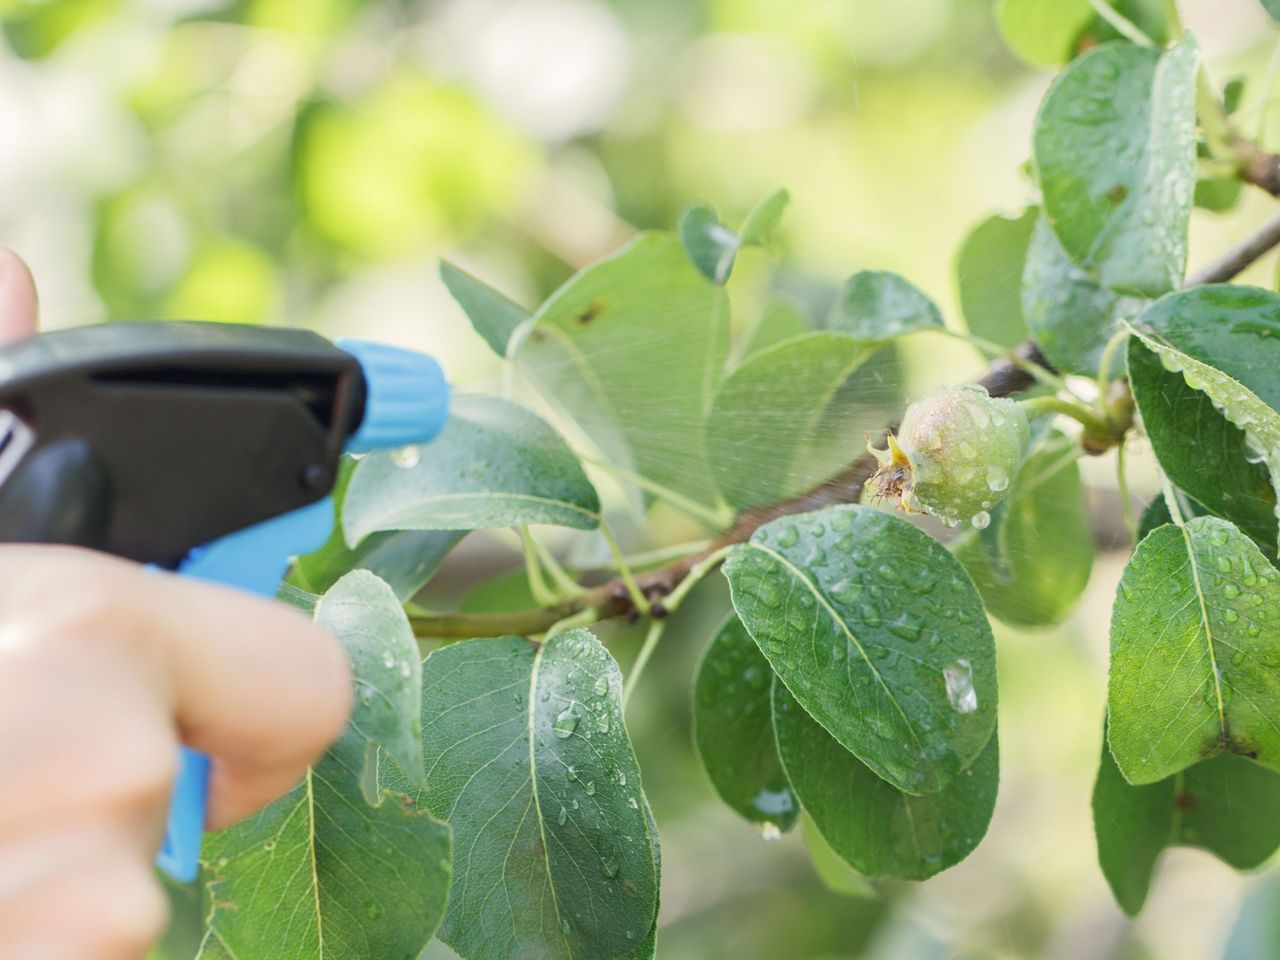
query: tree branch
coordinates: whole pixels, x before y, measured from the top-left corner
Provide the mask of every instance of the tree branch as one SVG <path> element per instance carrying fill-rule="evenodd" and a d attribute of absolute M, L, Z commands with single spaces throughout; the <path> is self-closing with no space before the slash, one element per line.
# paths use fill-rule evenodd
<path fill-rule="evenodd" d="M 667 614 L 660 598 L 672 592 L 698 563 L 724 548 L 747 541 L 760 526 L 784 516 L 805 513 L 833 505 L 859 502 L 865 484 L 878 466 L 869 454 L 860 455 L 835 476 L 805 493 L 774 504 L 749 508 L 738 515 L 732 527 L 705 548 L 659 568 L 636 576 L 636 583 L 645 596 L 651 598 L 651 615 L 660 619 Z M 578 612 L 593 608 L 599 620 L 622 617 L 636 619 L 639 615 L 620 577 L 558 606 L 498 614 L 450 614 L 410 617 L 416 634 L 423 637 L 452 639 L 509 634 L 528 635 L 544 632 L 557 622 Z M 1228 281 L 1280 243 L 1280 216 L 1276 217 L 1232 250 L 1187 280 L 1187 286 Z M 1008 397 L 1025 391 L 1035 380 L 1025 368 L 1003 357 L 992 362 L 980 382 L 993 397 Z M 1011 351 L 1021 361 L 1050 367 L 1035 344 L 1028 340 Z"/>

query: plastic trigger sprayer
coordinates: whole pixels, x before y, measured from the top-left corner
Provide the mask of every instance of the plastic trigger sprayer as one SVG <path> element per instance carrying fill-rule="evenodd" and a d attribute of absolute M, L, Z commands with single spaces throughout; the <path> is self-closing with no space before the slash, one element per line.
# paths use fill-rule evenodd
<path fill-rule="evenodd" d="M 273 597 L 292 557 L 323 545 L 334 523 L 331 493 L 341 455 L 429 441 L 442 429 L 447 416 L 450 390 L 436 361 L 424 355 L 362 340 L 329 341 L 308 331 L 190 322 L 99 325 L 48 333 L 0 349 L 0 542 L 59 543 L 86 547 Z M 209 759 L 184 748 L 158 865 L 184 882 L 195 878 L 205 814 Z"/>

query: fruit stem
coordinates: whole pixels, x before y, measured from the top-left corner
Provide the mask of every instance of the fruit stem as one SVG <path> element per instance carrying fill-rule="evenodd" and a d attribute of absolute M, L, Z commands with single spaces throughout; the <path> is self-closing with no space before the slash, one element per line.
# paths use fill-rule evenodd
<path fill-rule="evenodd" d="M 1019 401 L 1029 418 L 1044 415 L 1063 415 L 1075 420 L 1082 425 L 1088 438 L 1099 441 L 1107 441 L 1109 445 L 1118 439 L 1113 425 L 1082 404 L 1055 396 L 1042 396 Z"/>

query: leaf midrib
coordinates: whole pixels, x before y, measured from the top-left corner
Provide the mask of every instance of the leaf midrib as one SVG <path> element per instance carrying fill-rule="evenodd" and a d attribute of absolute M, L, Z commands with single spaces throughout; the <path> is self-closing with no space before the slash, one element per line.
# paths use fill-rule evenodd
<path fill-rule="evenodd" d="M 1190 534 L 1184 525 L 1178 525 L 1187 553 L 1201 618 L 1201 623 L 1210 660 L 1217 707 L 1220 737 L 1226 738 L 1227 728 L 1225 713 L 1225 705 L 1221 689 L 1222 679 L 1217 664 L 1214 636 L 1210 625 L 1208 609 L 1199 571 L 1198 560 Z"/>
<path fill-rule="evenodd" d="M 529 765 L 529 778 L 532 802 L 534 807 L 539 831 L 539 837 L 544 853 L 544 862 L 548 885 L 551 892 L 554 912 L 561 923 L 556 925 L 567 952 L 572 953 L 562 925 L 564 919 L 561 913 L 553 872 L 550 865 L 550 849 L 548 845 L 544 818 L 539 796 L 536 757 L 535 719 L 537 715 L 537 682 L 546 648 L 545 642 L 535 652 L 530 674 L 530 681 L 528 694 L 527 729 Z"/>
<path fill-rule="evenodd" d="M 786 567 L 810 590 L 816 601 L 827 613 L 840 630 L 854 646 L 859 655 L 902 718 L 905 726 L 917 746 L 923 746 L 918 733 L 890 687 L 872 662 L 864 647 L 827 600 L 825 596 L 800 568 L 793 564 L 783 555 L 760 543 L 751 542 L 747 546 L 761 551 L 773 557 Z"/>
<path fill-rule="evenodd" d="M 512 500 L 535 503 L 580 514 L 586 518 L 598 522 L 600 518 L 600 514 L 564 500 L 532 494 L 497 491 L 476 491 L 439 494 L 415 499 L 412 506 L 389 512 L 379 523 L 403 522 L 426 505 L 436 504 L 450 501 L 491 500 Z M 380 532 L 386 528 L 380 527 L 368 533 Z"/>

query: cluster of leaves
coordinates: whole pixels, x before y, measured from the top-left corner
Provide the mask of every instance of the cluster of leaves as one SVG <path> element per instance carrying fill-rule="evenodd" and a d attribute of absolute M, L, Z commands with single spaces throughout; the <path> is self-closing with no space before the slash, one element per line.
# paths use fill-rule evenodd
<path fill-rule="evenodd" d="M 651 617 L 651 640 L 701 576 L 722 561 L 732 603 L 692 683 L 697 746 L 712 784 L 730 808 L 769 833 L 802 823 L 820 873 L 845 890 L 860 876 L 924 880 L 964 859 L 985 835 L 998 792 L 997 675 L 991 616 L 1024 628 L 1058 623 L 1069 613 L 1089 576 L 1094 550 L 1082 506 L 1078 436 L 1049 421 L 1057 413 L 1129 427 L 1131 408 L 1105 388 L 1125 378 L 1167 480 L 1167 495 L 1152 505 L 1115 600 L 1107 739 L 1095 796 L 1100 861 L 1123 907 L 1137 911 L 1163 847 L 1199 844 L 1240 868 L 1260 863 L 1280 842 L 1273 812 L 1280 801 L 1280 597 L 1273 478 L 1280 473 L 1280 297 L 1258 289 L 1218 285 L 1181 289 L 1198 171 L 1195 41 L 1079 43 L 1080 23 L 1060 55 L 1089 46 L 1055 81 L 1036 119 L 1033 165 L 1041 202 L 1016 219 L 993 218 L 973 232 L 958 260 L 961 301 L 972 332 L 1003 349 L 1030 336 L 1058 372 L 1098 380 L 1100 397 L 1084 401 L 1047 369 L 1038 372 L 1057 394 L 1030 401 L 1034 442 L 988 519 L 947 542 L 850 490 L 844 502 L 806 513 L 771 508 L 844 469 L 864 432 L 878 431 L 887 415 L 866 387 L 878 351 L 905 335 L 946 330 L 939 308 L 899 275 L 870 270 L 853 275 L 819 317 L 779 293 L 746 332 L 731 325 L 727 285 L 743 249 L 766 243 L 788 200 L 783 191 L 764 200 L 735 233 L 704 205 L 688 210 L 675 234 L 648 233 L 572 278 L 533 313 L 447 263 L 441 276 L 479 334 L 631 491 L 635 512 L 660 500 L 721 535 L 742 512 L 768 519 L 700 559 L 660 608 L 639 591 L 622 555 L 615 557 L 635 615 Z M 208 843 L 209 924 L 202 957 L 416 956 L 436 934 L 465 959 L 653 957 L 661 866 L 657 833 L 623 719 L 623 676 L 590 629 L 609 598 L 564 571 L 528 527 L 555 524 L 615 544 L 595 488 L 563 432 L 528 406 L 500 397 L 463 396 L 434 444 L 347 463 L 339 484 L 340 521 L 327 547 L 298 563 L 288 593 L 345 642 L 356 668 L 357 708 L 347 733 L 291 794 Z M 519 528 L 538 607 L 505 620 L 405 613 L 405 607 L 469 530 Z M 437 646 L 420 662 L 415 638 L 457 638 L 482 621 L 532 625 Z M 1005 32 L 1045 30 L 1016 11 L 1073 6 L 1004 0 Z"/>

